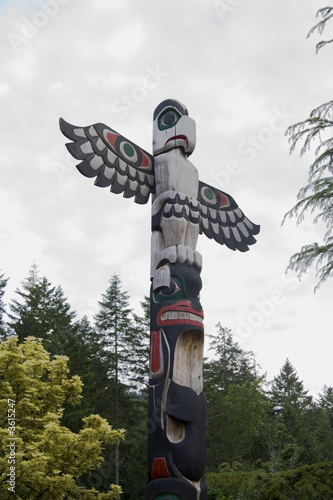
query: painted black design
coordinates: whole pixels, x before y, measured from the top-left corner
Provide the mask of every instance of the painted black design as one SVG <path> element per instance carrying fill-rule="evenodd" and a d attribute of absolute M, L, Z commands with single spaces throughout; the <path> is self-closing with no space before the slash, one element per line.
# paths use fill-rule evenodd
<path fill-rule="evenodd" d="M 234 199 L 228 194 L 200 181 L 199 180 L 198 201 L 198 210 L 200 214 L 200 232 L 205 234 L 208 238 L 213 239 L 219 243 L 224 244 L 229 248 L 233 250 L 248 251 L 248 246 L 257 242 L 254 236 L 258 234 L 260 230 L 260 226 L 253 224 L 244 214 Z"/>
<path fill-rule="evenodd" d="M 114 130 L 101 123 L 86 127 L 76 127 L 60 118 L 60 127 L 63 134 L 73 142 L 66 144 L 68 150 L 75 159 L 83 160 L 77 166 L 78 170 L 86 177 L 96 177 L 95 185 L 102 187 L 110 186 L 110 191 L 116 194 L 122 193 L 125 198 L 134 197 L 135 202 L 141 204 L 147 203 L 150 194 L 155 191 L 154 163 L 153 156 L 136 145 Z"/>

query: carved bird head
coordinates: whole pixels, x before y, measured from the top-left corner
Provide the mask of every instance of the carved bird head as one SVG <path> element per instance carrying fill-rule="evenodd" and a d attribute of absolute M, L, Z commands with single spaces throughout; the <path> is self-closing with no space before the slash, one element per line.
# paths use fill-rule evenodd
<path fill-rule="evenodd" d="M 153 131 L 153 152 L 154 156 L 160 154 L 177 147 L 182 148 L 188 157 L 194 150 L 196 141 L 196 130 L 195 121 L 188 116 L 188 110 L 183 104 L 176 100 L 172 99 L 167 99 L 158 105 L 154 112 Z"/>

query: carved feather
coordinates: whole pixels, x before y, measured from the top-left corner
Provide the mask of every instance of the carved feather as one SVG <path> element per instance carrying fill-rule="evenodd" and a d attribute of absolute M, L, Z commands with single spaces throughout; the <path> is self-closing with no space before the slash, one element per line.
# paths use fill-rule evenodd
<path fill-rule="evenodd" d="M 95 184 L 100 187 L 110 187 L 110 191 L 117 194 L 122 193 L 125 198 L 133 197 L 136 203 L 143 204 L 147 203 L 150 194 L 155 192 L 154 161 L 153 156 L 136 145 L 114 130 L 100 123 L 85 127 L 74 126 L 60 118 L 60 128 L 63 134 L 73 142 L 67 143 L 66 146 L 72 157 L 82 161 L 76 165 L 80 173 L 87 177 L 96 177 Z"/>
<path fill-rule="evenodd" d="M 219 243 L 224 244 L 230 249 L 244 252 L 248 250 L 248 246 L 253 244 L 257 241 L 253 236 L 258 234 L 260 230 L 260 226 L 256 225 L 249 221 L 237 204 L 235 200 L 228 194 L 200 181 L 199 182 L 198 196 L 200 219 L 200 233 L 204 233 L 207 237 L 213 239 Z"/>

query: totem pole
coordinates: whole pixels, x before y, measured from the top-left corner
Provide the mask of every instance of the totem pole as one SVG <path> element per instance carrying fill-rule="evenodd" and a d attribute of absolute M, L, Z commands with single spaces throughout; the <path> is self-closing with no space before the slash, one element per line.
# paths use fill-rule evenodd
<path fill-rule="evenodd" d="M 81 162 L 76 167 L 86 177 L 96 177 L 95 184 L 102 187 L 110 186 L 111 192 L 134 198 L 135 203 L 144 204 L 152 196 L 151 279 L 151 291 L 150 296 L 151 316 L 148 435 L 149 483 L 147 489 L 147 500 L 206 500 L 207 494 L 204 474 L 206 450 L 205 443 L 206 405 L 203 390 L 202 367 L 204 339 L 203 310 L 198 298 L 202 285 L 200 275 L 203 260 L 196 249 L 198 234 L 202 233 L 233 250 L 248 251 L 248 246 L 256 242 L 254 235 L 259 234 L 259 227 L 248 220 L 231 196 L 198 180 L 198 171 L 188 158 L 194 149 L 196 140 L 195 123 L 188 115 L 187 108 L 178 101 L 169 99 L 159 104 L 154 112 L 153 133 L 153 156 L 102 123 L 86 127 L 76 127 L 60 119 L 60 127 L 64 135 L 73 142 L 66 144 L 70 153 Z"/>

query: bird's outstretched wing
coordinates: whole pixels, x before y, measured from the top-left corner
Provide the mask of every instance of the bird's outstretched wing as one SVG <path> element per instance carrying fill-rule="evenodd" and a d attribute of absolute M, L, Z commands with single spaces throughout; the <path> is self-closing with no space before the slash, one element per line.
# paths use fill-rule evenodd
<path fill-rule="evenodd" d="M 233 250 L 237 249 L 243 252 L 249 250 L 248 245 L 252 245 L 257 241 L 253 236 L 258 234 L 260 230 L 260 226 L 254 224 L 246 217 L 233 198 L 229 195 L 209 185 L 199 181 L 198 197 L 200 218 L 200 233 L 204 233 L 209 238 L 214 238 L 219 244 L 224 244 L 229 248 Z"/>
<path fill-rule="evenodd" d="M 124 197 L 129 198 L 135 196 L 134 201 L 140 204 L 148 202 L 149 195 L 155 191 L 154 163 L 154 157 L 112 129 L 101 123 L 85 127 L 72 126 L 60 117 L 60 128 L 64 135 L 73 142 L 65 144 L 72 157 L 82 161 L 77 165 L 78 170 L 86 177 L 96 177 L 95 185 L 102 187 L 110 186 L 113 193 L 123 193 Z"/>

